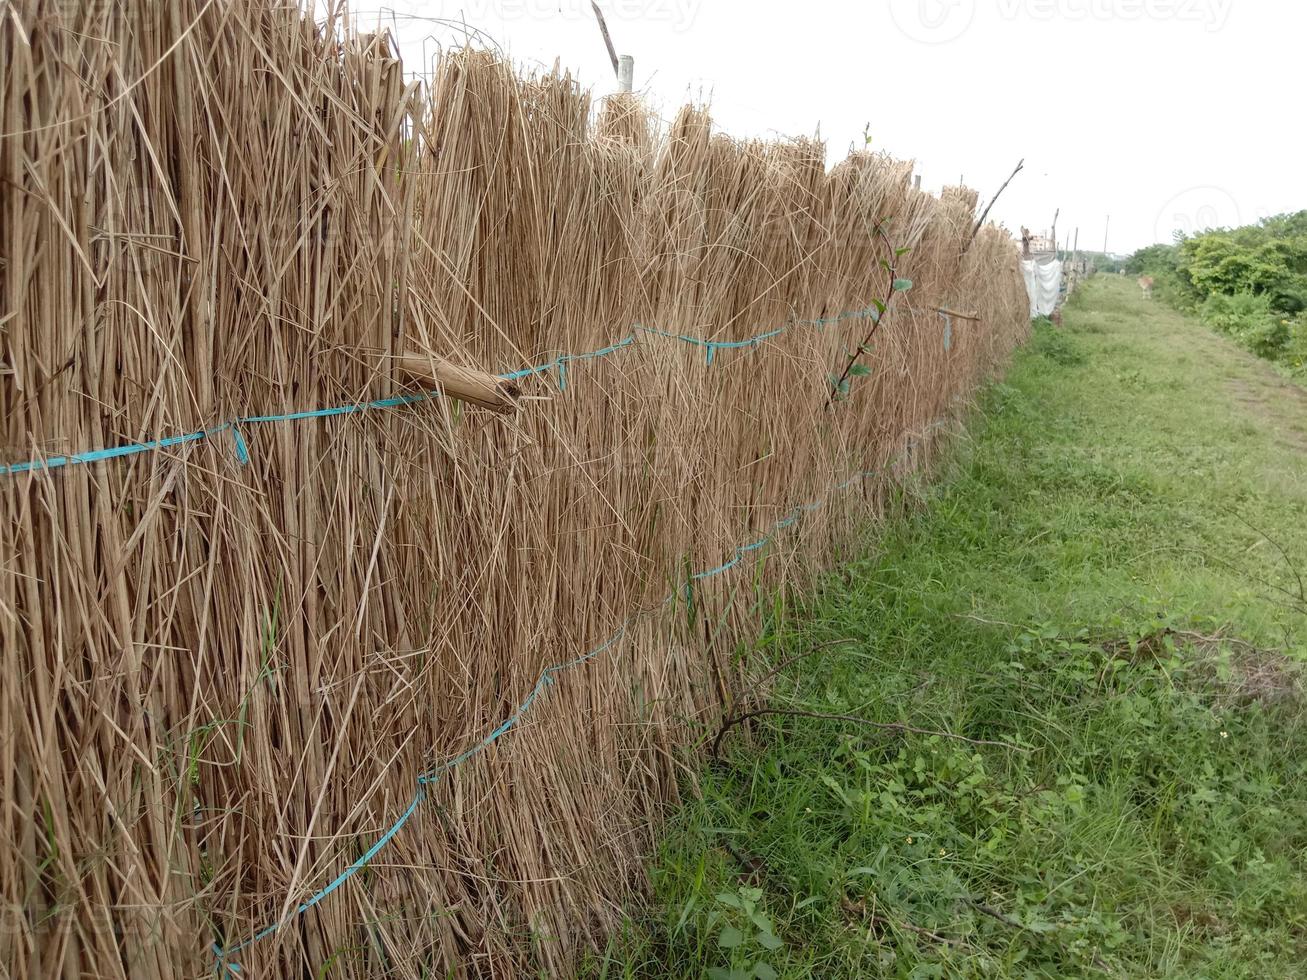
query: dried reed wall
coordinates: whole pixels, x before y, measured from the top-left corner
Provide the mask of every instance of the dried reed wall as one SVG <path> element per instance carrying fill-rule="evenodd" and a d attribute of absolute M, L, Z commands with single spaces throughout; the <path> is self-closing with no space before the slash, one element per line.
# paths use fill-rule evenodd
<path fill-rule="evenodd" d="M 1027 302 L 1008 236 L 988 227 L 965 254 L 976 198 L 961 188 L 937 198 L 911 189 L 909 165 L 859 153 L 828 173 L 817 143 L 743 143 L 712 135 L 706 114 L 689 108 L 663 128 L 636 102 L 615 98 L 597 110 L 567 77 L 523 79 L 482 53 L 445 58 L 429 87 L 409 86 L 383 41 L 313 24 L 274 0 L 65 3 L 13 0 L 0 7 L 0 427 L 5 464 L 206 431 L 209 435 L 102 462 L 0 474 L 0 970 L 10 976 L 201 977 L 240 964 L 244 976 L 331 976 L 527 975 L 558 970 L 615 924 L 689 747 L 734 685 L 736 650 L 783 587 L 830 562 L 906 472 L 923 465 L 939 423 L 1023 338 Z M 601 347 L 631 335 L 622 349 L 526 377 L 517 411 L 499 416 L 446 399 L 288 422 L 250 419 L 381 399 L 401 393 L 394 356 L 412 350 L 499 372 Z M 870 321 L 804 322 L 866 308 L 886 287 L 872 225 L 885 218 L 914 289 L 898 298 L 848 399 L 828 411 L 829 379 Z M 542 692 L 505 736 L 452 771 L 442 767 L 500 726 L 539 685 Z M 731 342 L 789 323 L 787 331 L 748 348 L 706 348 L 632 326 Z M 299 913 L 407 812 L 405 824 L 341 885 Z M 937 306 L 977 311 L 945 339 Z M 598 655 L 539 681 L 542 670 L 598 648 L 627 625 Z"/>

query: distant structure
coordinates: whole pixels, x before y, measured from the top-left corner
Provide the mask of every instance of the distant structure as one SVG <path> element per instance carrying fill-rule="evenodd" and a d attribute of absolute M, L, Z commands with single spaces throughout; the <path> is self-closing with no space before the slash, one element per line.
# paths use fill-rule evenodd
<path fill-rule="evenodd" d="M 1024 225 L 1021 229 L 1022 270 L 1030 301 L 1030 314 L 1032 318 L 1041 316 L 1054 317 L 1067 294 L 1068 284 L 1063 271 L 1063 264 L 1059 259 L 1055 240 L 1048 234 L 1034 234 Z"/>
<path fill-rule="evenodd" d="M 1050 256 L 1056 256 L 1057 249 L 1054 241 L 1048 233 L 1034 234 L 1027 228 L 1023 226 L 1021 230 L 1022 254 L 1023 259 L 1037 259 Z"/>

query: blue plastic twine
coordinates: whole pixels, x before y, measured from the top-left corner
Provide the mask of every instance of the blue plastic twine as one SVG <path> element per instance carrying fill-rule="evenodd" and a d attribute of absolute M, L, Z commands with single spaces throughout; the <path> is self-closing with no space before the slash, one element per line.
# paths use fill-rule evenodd
<path fill-rule="evenodd" d="M 257 931 L 245 941 L 224 946 L 216 942 L 212 944 L 220 974 L 239 975 L 242 967 L 230 958 L 272 934 L 325 899 L 365 867 L 391 842 L 427 799 L 427 790 L 445 775 L 480 754 L 515 727 L 562 671 L 578 667 L 603 654 L 622 638 L 633 621 L 646 613 L 634 613 L 602 644 L 575 659 L 545 668 L 527 697 L 504 721 L 469 749 L 440 766 L 419 776 L 414 796 L 399 818 L 355 861 L 286 916 Z M 64 456 L 57 456 L 0 466 L 0 476 L 98 462 L 196 442 L 229 430 L 238 462 L 244 466 L 250 459 L 249 447 L 240 427 L 340 416 L 407 406 L 442 396 L 437 390 L 358 403 L 282 414 L 247 416 L 191 433 Z M 556 370 L 560 390 L 566 390 L 567 361 L 602 358 L 634 344 L 639 333 L 661 336 L 704 348 L 707 365 L 714 364 L 716 350 L 754 348 L 788 330 L 789 324 L 741 341 L 716 341 L 636 326 L 631 334 L 616 343 L 588 352 L 559 355 L 543 363 L 497 375 L 502 380 L 515 380 Z M 729 560 L 713 568 L 694 573 L 686 582 L 687 600 L 694 582 L 713 578 L 739 566 L 746 556 L 774 540 L 777 533 L 795 525 L 803 515 L 820 509 L 826 501 L 820 499 L 797 507 L 788 515 L 776 521 L 771 532 L 747 544 L 738 546 Z M 871 309 L 842 313 L 837 317 L 803 322 L 819 328 L 853 318 L 880 318 L 877 310 Z M 833 489 L 841 490 L 892 469 L 898 460 L 881 470 L 863 471 Z M 951 320 L 946 316 L 946 349 L 951 335 Z M 673 601 L 674 593 L 662 601 L 664 606 Z"/>
<path fill-rule="evenodd" d="M 325 408 L 287 413 L 239 417 L 211 428 L 185 434 L 74 454 L 0 465 L 0 475 L 14 475 L 25 472 L 51 470 L 67 466 L 93 463 L 196 442 L 225 431 L 232 431 L 237 460 L 243 465 L 250 461 L 249 447 L 238 427 L 325 418 L 406 406 L 441 397 L 441 391 L 432 391 Z M 780 335 L 795 324 L 789 324 L 740 341 L 718 341 L 682 334 L 677 334 L 636 325 L 631 334 L 612 344 L 590 351 L 572 354 L 562 354 L 544 363 L 496 375 L 498 379 L 511 381 L 556 370 L 560 390 L 567 390 L 567 362 L 604 357 L 635 344 L 638 332 L 661 336 L 704 348 L 706 364 L 714 365 L 716 350 L 756 348 L 765 341 Z M 803 322 L 818 327 L 850 318 L 879 317 L 874 309 L 845 312 L 835 318 Z"/>
<path fill-rule="evenodd" d="M 290 914 L 259 930 L 246 940 L 225 946 L 215 942 L 211 947 L 217 959 L 218 971 L 238 976 L 242 967 L 230 958 L 273 934 L 293 919 L 317 905 L 365 867 L 388 845 L 427 799 L 427 788 L 483 752 L 518 725 L 524 716 L 563 671 L 581 666 L 602 655 L 621 639 L 635 620 L 646 615 L 647 611 L 634 613 L 603 643 L 581 656 L 546 668 L 522 703 L 499 725 L 470 748 L 441 765 L 418 776 L 415 796 L 399 817 L 365 852 L 325 886 L 295 908 Z M 796 524 L 805 513 L 812 513 L 824 506 L 827 500 L 821 498 L 799 506 L 775 523 L 771 531 L 747 544 L 737 546 L 731 559 L 715 567 L 695 573 L 687 580 L 684 592 L 687 602 L 691 600 L 693 583 L 718 576 L 740 565 L 746 555 L 760 550 L 776 539 L 777 533 Z M 911 453 L 910 448 L 880 469 L 860 471 L 827 493 L 842 491 L 860 482 L 891 472 L 894 466 Z M 944 424 L 944 419 L 927 426 L 922 435 Z M 674 594 L 665 598 L 658 609 L 673 601 Z"/>

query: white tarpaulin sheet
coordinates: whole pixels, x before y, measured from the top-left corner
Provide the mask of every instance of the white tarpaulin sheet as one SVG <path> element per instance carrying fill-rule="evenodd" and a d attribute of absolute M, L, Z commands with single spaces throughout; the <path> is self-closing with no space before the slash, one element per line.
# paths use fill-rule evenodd
<path fill-rule="evenodd" d="M 1025 282 L 1031 305 L 1031 317 L 1049 316 L 1055 311 L 1060 294 L 1062 281 L 1063 263 L 1057 260 L 1049 260 L 1042 262 L 1034 260 L 1023 260 L 1022 267 Z"/>

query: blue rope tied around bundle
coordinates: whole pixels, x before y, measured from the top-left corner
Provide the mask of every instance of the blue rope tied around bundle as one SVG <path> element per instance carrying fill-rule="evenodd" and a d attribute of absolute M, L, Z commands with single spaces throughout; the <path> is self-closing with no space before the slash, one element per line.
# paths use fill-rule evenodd
<path fill-rule="evenodd" d="M 275 932 L 325 899 L 365 867 L 388 845 L 427 800 L 427 791 L 448 773 L 476 757 L 517 726 L 560 673 L 579 667 L 602 655 L 624 636 L 631 623 L 645 612 L 629 617 L 606 641 L 581 656 L 545 669 L 525 699 L 506 719 L 473 746 L 442 765 L 417 777 L 414 795 L 399 817 L 375 842 L 337 876 L 285 916 L 259 930 L 243 941 L 226 945 L 212 943 L 220 974 L 239 975 L 242 967 L 231 958 Z M 335 417 L 410 406 L 442 396 L 437 390 L 292 413 L 245 416 L 195 432 L 63 456 L 55 456 L 0 466 L 0 476 L 95 463 L 198 442 L 223 433 L 230 433 L 238 463 L 249 464 L 250 452 L 242 427 Z M 787 325 L 738 341 L 717 341 L 638 326 L 625 338 L 595 350 L 557 356 L 543 363 L 498 375 L 499 380 L 511 381 L 556 370 L 560 390 L 566 389 L 569 362 L 603 358 L 635 344 L 640 332 L 704 348 L 706 365 L 714 364 L 717 350 L 753 349 L 785 332 L 790 326 L 809 325 L 819 328 L 856 318 L 880 317 L 875 309 L 844 312 L 835 317 Z M 762 550 L 776 535 L 826 504 L 824 498 L 800 506 L 776 522 L 766 535 L 736 548 L 731 558 L 718 566 L 692 574 L 685 585 L 688 601 L 695 582 L 711 579 L 741 565 L 747 555 Z M 898 460 L 882 470 L 861 471 L 832 490 L 841 491 L 892 468 Z M 951 341 L 951 318 L 945 316 L 945 349 Z M 663 606 L 672 602 L 676 593 L 665 598 Z M 900 459 L 912 453 L 912 443 Z"/>
<path fill-rule="evenodd" d="M 250 461 L 249 447 L 238 427 L 334 417 L 407 406 L 441 397 L 441 391 L 432 390 L 424 392 L 306 411 L 240 417 L 209 428 L 183 434 L 66 455 L 32 459 L 24 462 L 0 465 L 0 476 L 57 469 L 68 466 L 90 464 L 197 442 L 225 432 L 232 432 L 236 459 L 243 465 Z M 780 327 L 740 341 L 719 341 L 682 334 L 676 334 L 636 325 L 631 334 L 616 342 L 591 351 L 561 354 L 543 363 L 497 375 L 500 380 L 511 381 L 552 371 L 557 372 L 559 390 L 567 390 L 567 366 L 569 362 L 603 358 L 635 344 L 639 332 L 673 339 L 704 348 L 706 364 L 713 365 L 717 351 L 756 348 L 766 341 L 781 335 L 794 324 Z M 850 319 L 878 315 L 874 309 L 845 312 L 835 318 L 803 322 L 817 327 Z"/>
<path fill-rule="evenodd" d="M 673 602 L 672 594 L 653 610 L 631 615 L 602 643 L 581 656 L 544 668 L 527 696 L 505 720 L 469 749 L 417 777 L 417 788 L 410 803 L 391 826 L 347 868 L 285 916 L 241 942 L 225 946 L 215 941 L 212 947 L 219 971 L 239 975 L 241 965 L 231 958 L 266 938 L 320 902 L 368 865 L 405 826 L 426 800 L 427 790 L 453 771 L 483 752 L 517 726 L 560 674 L 596 659 L 619 642 L 637 619 Z M 804 516 L 825 507 L 830 494 L 825 498 L 819 498 L 796 508 L 773 525 L 771 531 L 745 545 L 737 546 L 732 558 L 716 567 L 693 573 L 685 583 L 686 602 L 690 602 L 694 583 L 722 575 L 738 566 L 748 554 L 761 550 L 781 531 L 798 523 Z M 917 443 L 913 438 L 903 453 L 880 468 L 862 470 L 833 488 L 832 493 L 888 473 L 911 454 Z M 947 419 L 939 419 L 920 432 L 923 436 L 949 423 Z"/>
<path fill-rule="evenodd" d="M 621 640 L 635 620 L 672 603 L 674 593 L 652 610 L 632 614 L 602 643 L 588 652 L 571 660 L 545 668 L 526 697 L 508 717 L 473 746 L 439 766 L 418 776 L 414 796 L 397 820 L 361 855 L 325 886 L 297 906 L 290 914 L 259 930 L 246 940 L 224 946 L 217 942 L 211 944 L 219 970 L 238 976 L 241 968 L 231 958 L 277 931 L 293 919 L 317 905 L 365 867 L 388 845 L 427 800 L 427 790 L 446 775 L 482 753 L 516 727 L 561 673 L 581 666 L 601 656 Z M 864 481 L 890 472 L 901 461 L 909 456 L 916 442 L 910 439 L 908 449 L 894 460 L 879 469 L 860 471 L 836 486 L 824 497 L 799 506 L 774 523 L 772 530 L 747 544 L 737 546 L 731 559 L 717 566 L 690 575 L 685 588 L 686 603 L 692 600 L 693 583 L 713 578 L 739 566 L 746 555 L 759 551 L 776 538 L 778 532 L 793 526 L 805 515 L 825 507 L 831 493 L 845 490 Z M 940 419 L 925 428 L 922 436 L 948 423 Z"/>

